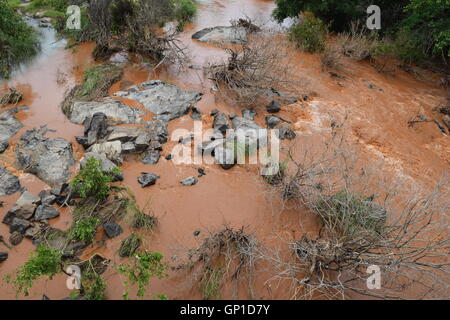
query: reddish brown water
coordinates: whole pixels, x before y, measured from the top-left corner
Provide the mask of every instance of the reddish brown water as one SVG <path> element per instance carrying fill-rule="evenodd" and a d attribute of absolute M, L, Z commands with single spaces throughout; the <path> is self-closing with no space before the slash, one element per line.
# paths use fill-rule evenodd
<path fill-rule="evenodd" d="M 345 80 L 336 80 L 321 70 L 319 56 L 294 51 L 295 75 L 302 84 L 301 91 L 309 94 L 312 99 L 306 103 L 300 103 L 284 108 L 280 116 L 293 122 L 295 127 L 301 134 L 293 143 L 299 155 L 306 144 L 319 143 L 321 136 L 329 131 L 331 120 L 340 121 L 347 114 L 347 134 L 358 150 L 362 161 L 383 160 L 385 174 L 409 179 L 425 190 L 432 188 L 442 174 L 449 171 L 450 155 L 450 142 L 433 123 L 420 124 L 409 129 L 406 122 L 420 113 L 430 118 L 441 119 L 432 109 L 444 100 L 448 94 L 438 86 L 438 77 L 424 72 L 426 80 L 420 81 L 397 68 L 393 75 L 380 74 L 368 64 L 345 61 Z M 131 161 L 123 164 L 124 184 L 131 189 L 141 207 L 148 205 L 161 223 L 154 234 L 144 234 L 144 248 L 161 251 L 170 265 L 178 265 L 186 249 L 196 247 L 207 234 L 218 230 L 226 224 L 238 228 L 245 226 L 266 245 L 273 248 L 286 248 L 286 241 L 298 239 L 305 233 L 313 236 L 317 230 L 315 218 L 307 212 L 284 209 L 259 175 L 257 166 L 240 165 L 227 172 L 214 165 L 204 166 L 207 174 L 194 187 L 181 187 L 179 181 L 191 175 L 197 175 L 196 165 L 178 165 L 164 159 L 175 143 L 169 141 L 164 147 L 163 156 L 157 165 L 150 166 Z M 25 126 L 13 139 L 12 145 L 25 130 L 45 124 L 54 131 L 49 136 L 62 137 L 72 142 L 77 160 L 82 156 L 82 150 L 75 141 L 74 137 L 82 134 L 82 127 L 69 122 L 59 108 L 66 89 L 81 80 L 83 70 L 93 62 L 90 54 L 93 48 L 92 44 L 84 44 L 72 50 L 57 49 L 50 55 L 36 62 L 34 66 L 5 84 L 15 86 L 24 92 L 29 111 L 21 111 L 18 116 Z M 202 28 L 228 24 L 229 20 L 241 17 L 245 14 L 259 22 L 267 22 L 274 7 L 273 1 L 253 0 L 201 1 L 197 18 L 183 33 L 182 40 L 192 53 L 192 64 L 202 65 L 223 57 L 223 51 L 213 46 L 191 41 L 192 33 Z M 134 64 L 126 68 L 123 80 L 138 83 L 151 79 L 159 79 L 171 82 L 187 89 L 202 91 L 205 95 L 198 105 L 203 114 L 203 127 L 210 128 L 212 120 L 207 114 L 214 109 L 239 114 L 242 108 L 218 102 L 210 91 L 211 84 L 204 78 L 202 71 L 191 70 L 182 71 L 172 68 L 156 73 Z M 268 281 L 272 275 L 260 266 L 255 276 L 255 294 L 250 296 L 245 284 L 241 284 L 237 293 L 233 284 L 224 285 L 222 298 L 241 298 L 284 299 L 293 297 L 283 282 Z M 155 293 L 165 293 L 172 299 L 201 298 L 196 276 L 188 272 L 170 272 L 168 279 L 152 281 L 147 298 L 153 298 Z M 65 284 L 65 276 L 59 276 L 51 281 L 40 280 L 34 287 L 29 298 L 39 300 L 44 293 L 52 299 L 64 298 L 70 293 Z M 37 177 L 14 170 L 14 146 L 0 156 L 0 162 L 20 177 L 21 184 L 34 194 L 46 187 Z M 0 276 L 8 273 L 24 263 L 34 247 L 27 239 L 22 244 L 10 251 L 10 258 L 0 265 Z M 94 252 L 99 252 L 116 263 L 122 262 L 117 253 L 120 242 L 130 230 L 126 229 L 125 233 L 113 240 L 95 242 L 83 255 L 87 257 Z M 110 267 L 105 276 L 108 282 L 107 295 L 109 299 L 120 299 L 123 291 L 122 280 Z M 136 179 L 142 171 L 156 173 L 162 177 L 154 187 L 142 189 Z M 179 128 L 193 129 L 193 120 L 187 116 L 170 122 L 169 131 Z M 70 210 L 66 209 L 51 225 L 64 229 L 71 223 Z M 15 295 L 13 288 L 1 282 L 0 299 L 13 299 Z M 13 205 L 18 195 L 2 198 L 7 203 L 0 210 L 0 217 Z M 66 75 L 66 83 L 58 85 L 57 79 L 58 70 Z M 258 108 L 257 122 L 263 126 L 264 116 L 263 108 Z M 1 223 L 0 234 L 7 238 L 8 228 Z M 368 89 L 369 83 L 381 87 L 383 91 Z M 119 90 L 119 83 L 112 87 L 111 94 Z M 192 235 L 195 230 L 201 231 L 199 238 Z M 99 232 L 97 241 L 103 237 Z"/>

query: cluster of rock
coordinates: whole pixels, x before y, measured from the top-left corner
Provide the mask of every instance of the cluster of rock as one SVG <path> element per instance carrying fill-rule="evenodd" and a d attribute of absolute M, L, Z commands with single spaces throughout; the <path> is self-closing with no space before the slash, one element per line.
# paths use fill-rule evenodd
<path fill-rule="evenodd" d="M 10 109 L 0 114 L 0 153 L 3 153 L 9 146 L 9 141 L 23 126 L 21 122 L 14 116 L 20 110 L 24 107 L 18 108 L 17 106 L 16 108 Z"/>
<path fill-rule="evenodd" d="M 103 113 L 96 113 L 89 117 L 83 122 L 84 128 L 84 136 L 75 138 L 87 151 L 84 160 L 94 157 L 100 161 L 104 170 L 109 171 L 117 165 L 122 163 L 124 155 L 129 154 L 143 154 L 143 162 L 146 164 L 154 164 L 158 162 L 162 148 L 162 144 L 166 143 L 168 139 L 167 123 L 157 120 L 144 123 L 144 126 L 112 126 L 108 125 L 108 117 Z M 81 164 L 83 167 L 83 160 Z"/>
<path fill-rule="evenodd" d="M 20 244 L 24 237 L 34 240 L 48 225 L 48 221 L 59 216 L 59 211 L 52 206 L 56 202 L 60 196 L 55 190 L 45 190 L 36 195 L 26 191 L 23 192 L 17 201 L 9 211 L 5 215 L 2 220 L 3 223 L 9 226 L 10 237 L 9 241 L 12 245 L 16 245 Z"/>

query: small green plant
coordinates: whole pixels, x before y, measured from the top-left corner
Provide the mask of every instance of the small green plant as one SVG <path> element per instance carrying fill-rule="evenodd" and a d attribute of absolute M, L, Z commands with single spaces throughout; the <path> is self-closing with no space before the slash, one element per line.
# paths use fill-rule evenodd
<path fill-rule="evenodd" d="M 218 267 L 207 266 L 204 271 L 200 285 L 201 285 L 201 289 L 203 293 L 203 300 L 214 300 L 220 298 L 220 287 L 223 275 L 222 268 Z"/>
<path fill-rule="evenodd" d="M 327 225 L 328 227 L 339 231 L 343 234 L 349 236 L 353 236 L 365 232 L 378 234 L 382 232 L 386 221 L 386 210 L 371 200 L 347 191 L 342 191 L 330 196 L 326 196 L 319 200 L 316 206 L 316 210 Z"/>
<path fill-rule="evenodd" d="M 298 47 L 308 52 L 320 52 L 324 51 L 328 33 L 328 28 L 323 21 L 313 15 L 309 13 L 305 13 L 303 21 L 299 24 L 295 25 L 290 29 L 289 34 L 289 39 L 294 42 L 295 42 Z"/>
<path fill-rule="evenodd" d="M 169 297 L 167 295 L 163 294 L 157 294 L 155 297 L 156 299 L 161 300 L 169 300 Z"/>
<path fill-rule="evenodd" d="M 161 279 L 167 276 L 166 269 L 167 271 L 167 266 L 162 262 L 163 256 L 160 252 L 151 252 L 147 250 L 141 253 L 138 253 L 133 257 L 131 262 L 127 264 L 123 264 L 116 267 L 119 273 L 125 276 L 128 280 L 124 282 L 124 286 L 128 287 L 131 285 L 137 285 L 138 289 L 136 294 L 141 300 L 145 296 L 148 284 L 151 279 L 155 277 Z M 127 288 L 123 295 L 126 300 L 129 298 L 129 289 Z"/>
<path fill-rule="evenodd" d="M 29 296 L 29 290 L 32 286 L 34 281 L 39 279 L 40 277 L 45 276 L 50 279 L 54 276 L 62 271 L 62 264 L 61 260 L 62 256 L 62 252 L 58 250 L 52 249 L 45 246 L 38 246 L 35 252 L 31 254 L 29 260 L 14 273 L 14 279 L 10 274 L 5 277 L 8 283 L 12 283 L 16 290 L 16 295 L 22 294 Z"/>
<path fill-rule="evenodd" d="M 106 296 L 105 294 L 106 286 L 106 281 L 98 274 L 94 272 L 87 272 L 82 275 L 81 281 L 83 288 L 83 297 L 88 300 L 105 300 Z"/>
<path fill-rule="evenodd" d="M 70 236 L 69 236 L 71 240 L 78 240 L 85 241 L 90 243 L 94 238 L 97 228 L 101 221 L 97 218 L 93 217 L 89 217 L 76 221 L 72 228 L 70 232 Z"/>
<path fill-rule="evenodd" d="M 72 182 L 71 187 L 79 193 L 82 198 L 93 197 L 99 199 L 103 199 L 107 197 L 111 190 L 110 184 L 113 180 L 114 175 L 120 174 L 120 169 L 116 168 L 112 171 L 108 173 L 103 172 L 101 169 L 101 165 L 100 161 L 94 158 L 91 158 L 87 160 L 85 167 L 81 169 Z"/>

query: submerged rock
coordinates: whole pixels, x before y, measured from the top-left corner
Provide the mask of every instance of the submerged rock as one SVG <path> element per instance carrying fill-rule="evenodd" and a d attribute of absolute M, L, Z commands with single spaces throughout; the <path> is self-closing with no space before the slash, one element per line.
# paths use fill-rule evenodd
<path fill-rule="evenodd" d="M 18 232 L 15 232 L 10 235 L 9 242 L 12 244 L 10 245 L 16 246 L 20 244 L 23 241 L 24 235 Z"/>
<path fill-rule="evenodd" d="M 123 230 L 122 229 L 117 223 L 113 222 L 106 222 L 103 226 L 105 232 L 108 237 L 109 238 L 113 238 L 121 234 Z"/>
<path fill-rule="evenodd" d="M 106 115 L 109 124 L 113 124 L 136 123 L 140 122 L 141 117 L 144 113 L 139 109 L 127 106 L 123 102 L 114 100 L 110 98 L 106 98 L 99 102 L 95 101 L 89 102 L 75 102 L 70 106 L 70 110 L 68 112 L 70 121 L 74 123 L 81 124 L 88 118 L 90 118 L 97 113 L 102 113 Z"/>
<path fill-rule="evenodd" d="M 154 185 L 156 182 L 156 181 L 161 177 L 157 175 L 152 173 L 142 173 L 142 174 L 137 180 L 140 185 L 141 183 L 142 188 L 143 188 Z"/>
<path fill-rule="evenodd" d="M 189 177 L 179 182 L 184 186 L 192 186 L 196 184 L 197 184 L 198 180 L 196 177 L 190 176 L 192 177 Z"/>
<path fill-rule="evenodd" d="M 18 107 L 13 109 L 9 110 L 0 114 L 0 153 L 4 152 L 8 148 L 9 144 L 9 140 L 23 127 L 22 123 L 13 115 L 19 111 Z"/>
<path fill-rule="evenodd" d="M 221 166 L 224 170 L 228 170 L 235 166 L 236 162 L 236 157 L 234 151 L 234 150 L 227 148 L 223 147 L 219 147 L 215 149 L 215 162 Z"/>
<path fill-rule="evenodd" d="M 235 26 L 215 26 L 217 27 L 207 28 L 203 29 L 193 34 L 191 38 L 203 42 L 207 42 L 215 44 L 229 43 L 234 44 L 243 44 L 247 42 L 247 30 L 245 27 Z"/>
<path fill-rule="evenodd" d="M 0 197 L 13 194 L 20 190 L 21 187 L 19 179 L 14 175 L 7 169 L 4 167 L 0 166 Z"/>
<path fill-rule="evenodd" d="M 20 139 L 16 147 L 17 161 L 20 169 L 24 170 L 25 172 L 34 174 L 49 185 L 54 186 L 66 182 L 70 176 L 69 167 L 75 164 L 72 153 L 72 144 L 63 138 L 50 138 L 44 137 L 47 128 L 43 127 L 39 129 L 28 130 Z"/>
<path fill-rule="evenodd" d="M 142 160 L 143 163 L 147 165 L 153 165 L 158 163 L 161 155 L 159 151 L 147 151 L 144 156 Z"/>
<path fill-rule="evenodd" d="M 153 80 L 140 85 L 141 90 L 139 91 L 133 90 L 123 91 L 116 94 L 122 97 L 136 101 L 144 105 L 145 108 L 155 114 L 156 114 L 155 119 L 158 120 L 169 121 L 187 114 L 192 105 L 199 101 L 202 97 L 202 93 L 195 91 L 186 91 L 172 84 L 157 80 Z"/>
<path fill-rule="evenodd" d="M 278 113 L 281 109 L 281 105 L 280 101 L 276 100 L 274 100 L 270 102 L 268 106 L 267 104 L 266 110 L 267 108 L 267 112 L 272 113 Z"/>

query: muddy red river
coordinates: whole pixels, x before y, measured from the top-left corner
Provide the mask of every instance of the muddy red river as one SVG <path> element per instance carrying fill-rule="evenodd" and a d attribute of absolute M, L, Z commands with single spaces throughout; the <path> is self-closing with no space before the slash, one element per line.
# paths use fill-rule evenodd
<path fill-rule="evenodd" d="M 384 174 L 412 181 L 423 190 L 431 190 L 438 180 L 450 169 L 450 139 L 432 122 L 408 126 L 407 122 L 419 114 L 435 119 L 442 120 L 433 108 L 445 102 L 448 94 L 439 84 L 439 76 L 422 70 L 420 80 L 393 65 L 395 71 L 390 74 L 379 73 L 368 63 L 345 60 L 344 79 L 337 79 L 322 71 L 319 56 L 292 50 L 295 72 L 301 90 L 311 98 L 306 102 L 299 102 L 283 108 L 279 116 L 291 121 L 299 136 L 290 144 L 300 150 L 306 144 L 319 143 L 321 135 L 328 131 L 333 120 L 339 121 L 346 117 L 346 133 L 362 161 L 381 161 Z M 124 184 L 135 194 L 139 206 L 149 208 L 159 220 L 159 227 L 152 233 L 144 233 L 143 248 L 162 252 L 168 265 L 175 266 L 182 261 L 187 249 L 196 248 L 207 235 L 228 225 L 237 228 L 245 227 L 267 246 L 276 249 L 284 247 L 289 240 L 299 239 L 304 233 L 313 236 L 317 233 L 317 223 L 314 216 L 306 211 L 285 208 L 270 191 L 270 186 L 260 177 L 258 165 L 238 165 L 227 172 L 216 165 L 201 165 L 207 173 L 194 187 L 183 187 L 179 181 L 189 176 L 196 176 L 199 165 L 177 165 L 165 159 L 176 142 L 167 142 L 158 165 L 146 165 L 133 160 L 123 163 Z M 44 125 L 53 130 L 47 136 L 64 138 L 72 142 L 76 161 L 81 158 L 84 151 L 74 138 L 83 135 L 83 127 L 70 122 L 59 107 L 66 90 L 82 80 L 83 70 L 94 63 L 91 54 L 94 44 L 83 44 L 70 49 L 57 48 L 0 85 L 14 86 L 25 94 L 22 103 L 30 108 L 19 112 L 17 117 L 25 125 L 13 138 L 7 151 L 0 155 L 0 163 L 20 178 L 21 185 L 34 194 L 48 187 L 34 175 L 24 173 L 15 168 L 14 144 L 26 130 Z M 190 49 L 193 65 L 201 65 L 224 58 L 223 50 L 212 45 L 199 43 L 190 38 L 193 33 L 203 28 L 229 24 L 229 20 L 239 18 L 245 15 L 258 22 L 269 23 L 271 13 L 275 6 L 273 1 L 253 0 L 207 0 L 201 2 L 194 22 L 186 26 L 181 38 L 184 44 Z M 204 95 L 197 106 L 203 114 L 203 127 L 210 128 L 213 121 L 209 114 L 213 108 L 228 113 L 241 114 L 241 107 L 224 103 L 216 99 L 202 70 L 169 68 L 155 72 L 146 68 L 134 56 L 134 63 L 127 66 L 122 80 L 138 84 L 148 80 L 158 79 L 173 83 L 185 89 L 201 91 Z M 253 291 L 249 291 L 246 284 L 224 284 L 221 297 L 232 299 L 288 299 L 293 296 L 288 284 L 273 277 L 262 267 L 256 270 Z M 164 293 L 172 299 L 202 299 L 197 274 L 185 271 L 170 271 L 168 278 L 151 281 L 146 298 L 152 299 L 158 293 Z M 54 300 L 69 296 L 65 275 L 60 275 L 51 280 L 38 280 L 26 299 L 41 299 L 43 294 Z M 94 252 L 99 252 L 116 264 L 122 261 L 117 252 L 121 241 L 131 232 L 123 223 L 125 232 L 116 238 L 106 241 L 102 232 L 98 232 L 95 242 L 85 250 L 83 256 L 87 257 Z M 23 264 L 35 247 L 30 240 L 26 239 L 20 244 L 9 251 L 9 259 L 0 264 L 1 278 Z M 106 294 L 109 299 L 122 299 L 124 279 L 109 267 L 104 277 L 108 283 Z M 157 173 L 161 178 L 155 186 L 143 189 L 136 180 L 141 172 Z M 52 226 L 66 230 L 71 224 L 71 208 L 63 208 L 60 217 L 51 221 Z M 178 128 L 193 130 L 193 121 L 188 115 L 169 122 L 169 133 Z M 1 281 L 0 299 L 16 299 L 13 287 Z M 0 211 L 0 218 L 7 212 L 19 197 L 18 193 L 0 199 L 5 202 Z M 264 126 L 265 109 L 263 105 L 257 111 L 256 123 Z M 0 234 L 7 239 L 9 234 L 7 225 L 0 224 Z M 120 90 L 120 82 L 111 87 L 110 94 Z M 370 89 L 370 84 L 383 90 Z M 200 231 L 199 236 L 194 236 L 194 231 Z M 132 105 L 144 110 L 139 104 Z"/>

